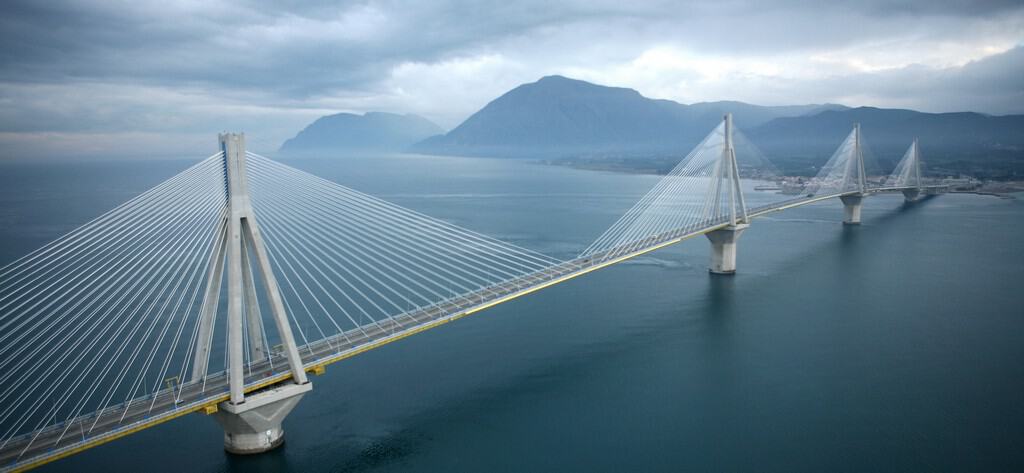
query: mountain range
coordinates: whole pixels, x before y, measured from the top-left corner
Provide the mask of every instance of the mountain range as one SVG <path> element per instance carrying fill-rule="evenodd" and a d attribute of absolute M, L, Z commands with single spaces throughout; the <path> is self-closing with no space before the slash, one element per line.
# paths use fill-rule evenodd
<path fill-rule="evenodd" d="M 767 107 L 735 102 L 714 102 L 685 105 L 672 101 L 646 98 L 633 89 L 601 86 L 560 76 L 547 76 L 536 82 L 519 86 L 492 101 L 447 134 L 430 138 L 413 146 L 412 150 L 419 153 L 503 157 L 541 157 L 648 156 L 652 154 L 677 153 L 696 144 L 720 121 L 725 110 L 733 113 L 735 122 L 755 127 L 778 117 L 800 116 L 843 107 L 835 105 L 811 105 Z"/>
<path fill-rule="evenodd" d="M 814 174 L 856 123 L 861 123 L 864 140 L 882 173 L 891 168 L 916 136 L 921 140 L 922 155 L 932 170 L 944 173 L 968 172 L 980 177 L 1010 178 L 1024 175 L 1024 115 L 993 116 L 972 112 L 950 113 L 926 113 L 908 110 L 861 107 L 854 108 L 833 104 L 762 106 L 730 101 L 685 104 L 645 97 L 633 89 L 603 86 L 560 76 L 548 76 L 532 83 L 520 85 L 487 104 L 448 133 L 439 133 L 440 128 L 418 117 L 409 118 L 408 133 L 397 133 L 404 122 L 388 122 L 388 131 L 404 138 L 391 143 L 390 148 L 425 154 L 566 160 L 615 161 L 622 167 L 662 169 L 684 155 L 721 121 L 724 114 L 732 112 L 737 128 L 785 174 Z M 351 148 L 354 134 L 379 136 L 362 129 L 352 134 L 351 119 L 338 120 L 339 115 L 321 118 L 283 146 L 282 152 L 306 147 L 311 138 L 324 145 L 340 144 L 334 149 Z"/>
<path fill-rule="evenodd" d="M 918 138 L 923 160 L 933 173 L 955 174 L 964 173 L 987 178 L 1011 178 L 1024 176 L 1024 115 L 994 116 L 971 112 L 943 113 L 924 113 L 912 110 L 859 107 L 845 110 L 829 110 L 810 116 L 777 118 L 750 130 L 746 135 L 779 168 L 790 172 L 814 168 L 826 160 L 849 132 L 853 123 L 861 123 L 865 146 L 876 162 L 879 171 L 886 172 L 894 166 L 914 138 Z"/>
<path fill-rule="evenodd" d="M 340 113 L 319 118 L 281 146 L 281 153 L 294 154 L 311 153 L 327 151 L 357 152 L 366 151 L 376 151 L 380 152 L 401 151 L 424 139 L 444 132 L 444 130 L 429 120 L 415 115 L 403 115 L 380 112 L 369 112 L 363 115 Z"/>

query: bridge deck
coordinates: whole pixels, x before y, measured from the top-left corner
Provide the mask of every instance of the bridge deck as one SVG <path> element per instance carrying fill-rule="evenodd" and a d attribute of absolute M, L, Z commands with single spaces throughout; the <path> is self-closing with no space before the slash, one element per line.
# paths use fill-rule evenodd
<path fill-rule="evenodd" d="M 465 294 L 364 326 L 300 347 L 304 367 L 310 371 L 491 307 L 588 273 L 728 226 L 731 222 L 721 218 L 652 236 L 600 253 L 563 262 L 541 271 Z M 205 382 L 185 384 L 175 389 L 165 389 L 154 394 L 38 430 L 12 439 L 0 447 L 0 469 L 26 469 L 61 458 L 228 400 L 229 388 L 225 372 L 209 375 Z M 245 391 L 252 392 L 290 379 L 288 363 L 280 353 L 274 353 L 264 361 L 249 366 Z M 747 210 L 752 219 L 770 213 L 855 193 L 845 192 L 819 196 L 804 196 Z M 900 192 L 908 187 L 870 189 L 867 193 Z"/>

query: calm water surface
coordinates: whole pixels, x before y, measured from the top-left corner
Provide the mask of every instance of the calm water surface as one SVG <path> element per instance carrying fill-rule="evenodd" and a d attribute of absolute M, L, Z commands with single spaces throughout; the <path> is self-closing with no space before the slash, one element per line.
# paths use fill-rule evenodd
<path fill-rule="evenodd" d="M 285 423 L 287 444 L 277 451 L 254 457 L 234 457 L 221 451 L 221 431 L 212 419 L 194 414 L 52 464 L 42 471 L 609 471 L 1024 471 L 1024 283 L 1024 205 L 1021 201 L 966 195 L 948 195 L 905 207 L 901 195 L 868 198 L 861 227 L 843 228 L 839 202 L 826 202 L 756 220 L 739 242 L 739 275 L 713 278 L 707 273 L 708 243 L 695 239 L 543 291 L 329 367 Z M 289 164 L 391 201 L 559 258 L 570 258 L 595 238 L 652 186 L 657 177 L 581 171 L 506 161 L 423 157 L 294 161 Z M 0 264 L 11 261 L 190 165 L 185 163 L 0 164 Z M 748 192 L 753 204 L 780 198 L 772 194 Z"/>

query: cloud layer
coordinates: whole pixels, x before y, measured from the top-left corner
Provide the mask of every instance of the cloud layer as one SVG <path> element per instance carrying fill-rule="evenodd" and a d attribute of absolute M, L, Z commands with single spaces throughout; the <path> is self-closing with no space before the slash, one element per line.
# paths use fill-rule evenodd
<path fill-rule="evenodd" d="M 999 114 L 1024 112 L 1024 6 L 1014 1 L 862 1 L 850 6 L 808 1 L 647 2 L 636 6 L 620 1 L 517 2 L 497 1 L 386 1 L 330 2 L 165 0 L 160 2 L 6 1 L 0 8 L 0 157 L 142 156 L 187 155 L 212 150 L 217 130 L 246 130 L 255 149 L 270 151 L 319 115 L 335 112 L 377 110 L 421 114 L 449 128 L 510 87 L 555 73 L 611 85 L 634 87 L 647 96 L 690 102 L 731 99 L 766 104 L 834 102 L 940 111 L 972 110 Z"/>

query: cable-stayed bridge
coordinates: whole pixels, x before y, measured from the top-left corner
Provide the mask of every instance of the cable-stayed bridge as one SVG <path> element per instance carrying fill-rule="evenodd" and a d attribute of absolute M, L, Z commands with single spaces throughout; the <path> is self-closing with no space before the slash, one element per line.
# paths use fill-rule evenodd
<path fill-rule="evenodd" d="M 729 116 L 634 206 L 574 259 L 560 260 L 411 211 L 245 151 L 243 135 L 221 135 L 221 151 L 128 202 L 0 270 L 0 469 L 30 468 L 195 411 L 210 415 L 223 425 L 225 449 L 249 454 L 274 448 L 283 440 L 282 420 L 312 386 L 307 373 L 321 374 L 326 365 L 541 289 L 699 235 L 706 235 L 712 246 L 711 273 L 735 272 L 737 238 L 757 216 L 834 198 L 843 200 L 845 224 L 859 224 L 863 198 L 882 192 L 903 192 L 909 202 L 945 189 L 924 183 L 916 139 L 889 179 L 874 187 L 867 183 L 860 130 L 857 125 L 802 194 L 776 203 L 748 209 L 742 191 L 731 120 Z"/>

